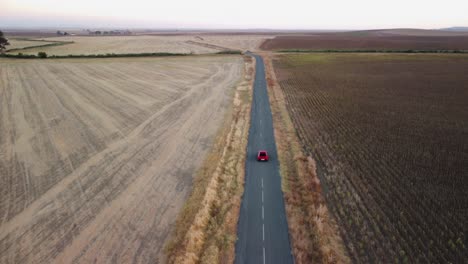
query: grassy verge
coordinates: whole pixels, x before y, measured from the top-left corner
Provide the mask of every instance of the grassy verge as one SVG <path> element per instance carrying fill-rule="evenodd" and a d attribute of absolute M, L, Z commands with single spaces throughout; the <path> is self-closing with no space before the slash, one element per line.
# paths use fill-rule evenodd
<path fill-rule="evenodd" d="M 278 50 L 275 52 L 288 53 L 468 53 L 468 50 L 382 50 L 366 49 L 362 50 L 354 49 L 348 49 L 344 50 L 336 49 L 311 50 L 307 49 L 281 49 L 283 50 Z"/>
<path fill-rule="evenodd" d="M 303 152 L 292 122 L 286 108 L 284 96 L 277 83 L 270 55 L 267 54 L 263 56 L 265 63 L 269 95 L 273 118 L 274 131 L 280 163 L 280 171 L 282 179 L 282 188 L 284 196 L 292 249 L 296 263 L 350 263 L 349 259 L 345 252 L 344 245 L 339 233 L 337 226 L 329 213 L 322 193 L 320 181 L 316 172 L 315 162 L 312 157 L 306 157 Z"/>
<path fill-rule="evenodd" d="M 238 50 L 224 50 L 226 51 L 222 51 L 215 53 L 218 54 L 236 54 L 241 55 L 242 53 L 242 51 Z"/>
<path fill-rule="evenodd" d="M 234 259 L 234 249 L 237 233 L 237 224 L 244 182 L 245 157 L 250 121 L 250 112 L 254 71 L 254 63 L 251 57 L 245 56 L 244 80 L 236 87 L 232 108 L 228 111 L 223 125 L 219 132 L 215 144 L 196 177 L 191 194 L 186 203 L 176 222 L 171 239 L 166 246 L 167 263 L 232 263 Z"/>

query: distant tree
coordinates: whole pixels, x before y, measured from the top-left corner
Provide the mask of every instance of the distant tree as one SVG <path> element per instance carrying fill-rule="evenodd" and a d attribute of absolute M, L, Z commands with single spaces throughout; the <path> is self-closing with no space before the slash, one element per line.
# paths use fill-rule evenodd
<path fill-rule="evenodd" d="M 5 47 L 10 44 L 6 38 L 5 39 L 4 34 L 1 30 L 0 32 L 0 53 L 3 53 L 5 51 Z"/>
<path fill-rule="evenodd" d="M 47 58 L 47 53 L 45 52 L 38 52 L 38 57 L 41 58 Z"/>

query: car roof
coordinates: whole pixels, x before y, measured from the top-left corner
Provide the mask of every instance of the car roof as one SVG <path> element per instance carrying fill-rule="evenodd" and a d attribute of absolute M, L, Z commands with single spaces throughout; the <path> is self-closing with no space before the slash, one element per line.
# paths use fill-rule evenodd
<path fill-rule="evenodd" d="M 267 151 L 265 150 L 260 150 L 258 151 L 259 153 L 263 152 L 267 153 Z"/>

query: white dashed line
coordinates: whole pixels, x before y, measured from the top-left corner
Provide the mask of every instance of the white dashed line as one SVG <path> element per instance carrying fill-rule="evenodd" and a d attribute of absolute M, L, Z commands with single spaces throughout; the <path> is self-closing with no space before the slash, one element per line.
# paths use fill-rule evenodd
<path fill-rule="evenodd" d="M 265 239 L 265 233 L 264 228 L 264 224 L 262 224 L 263 236 L 263 242 Z"/>
<path fill-rule="evenodd" d="M 265 249 L 263 246 L 263 264 L 265 264 Z"/>
<path fill-rule="evenodd" d="M 261 180 L 261 186 L 263 190 L 263 177 Z"/>
<path fill-rule="evenodd" d="M 262 189 L 262 205 L 264 201 L 264 193 Z"/>
<path fill-rule="evenodd" d="M 262 219 L 264 219 L 264 206 L 262 204 Z"/>

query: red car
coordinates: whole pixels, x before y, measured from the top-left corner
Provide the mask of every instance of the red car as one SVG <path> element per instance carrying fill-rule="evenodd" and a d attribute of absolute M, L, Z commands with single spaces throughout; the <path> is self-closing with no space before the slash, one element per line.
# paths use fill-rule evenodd
<path fill-rule="evenodd" d="M 260 161 L 268 161 L 269 159 L 269 155 L 268 157 L 267 151 L 263 150 L 260 150 L 257 155 L 257 160 Z"/>

